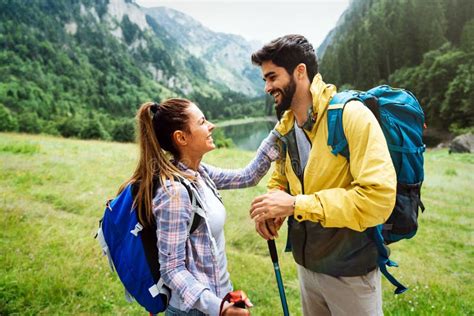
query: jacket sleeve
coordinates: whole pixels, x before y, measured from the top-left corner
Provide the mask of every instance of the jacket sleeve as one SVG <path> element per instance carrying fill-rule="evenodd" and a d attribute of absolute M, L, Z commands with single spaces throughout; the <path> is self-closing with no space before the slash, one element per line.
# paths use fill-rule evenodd
<path fill-rule="evenodd" d="M 168 185 L 166 189 L 160 188 L 155 198 L 153 207 L 157 226 L 157 241 L 159 252 L 160 272 L 165 284 L 172 290 L 173 294 L 177 294 L 183 300 L 186 312 L 196 305 L 207 306 L 208 310 L 204 310 L 205 313 L 214 315 L 219 308 L 220 299 L 211 292 L 209 288 L 205 286 L 195 278 L 186 267 L 186 245 L 188 241 L 188 226 L 191 219 L 192 207 L 186 188 L 180 183 L 175 182 L 174 185 Z"/>
<path fill-rule="evenodd" d="M 359 102 L 354 101 L 346 104 L 343 116 L 343 125 L 350 152 L 350 158 L 349 167 L 353 180 L 347 187 L 322 190 L 311 195 L 300 195 L 296 196 L 295 215 L 296 220 L 304 220 L 319 221 L 323 227 L 346 227 L 358 231 L 362 231 L 369 227 L 373 227 L 386 221 L 392 212 L 395 203 L 396 193 L 396 175 L 384 136 L 379 124 L 371 111 Z"/>
<path fill-rule="evenodd" d="M 254 186 L 262 179 L 271 167 L 271 163 L 279 157 L 279 150 L 276 144 L 277 137 L 271 132 L 262 142 L 258 149 L 255 157 L 245 168 L 239 169 L 222 169 L 206 164 L 202 164 L 209 176 L 215 184 L 217 189 L 233 189 Z"/>

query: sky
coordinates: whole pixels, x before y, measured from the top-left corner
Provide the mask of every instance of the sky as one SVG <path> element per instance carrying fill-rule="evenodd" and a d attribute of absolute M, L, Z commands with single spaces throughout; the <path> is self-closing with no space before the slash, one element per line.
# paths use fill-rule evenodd
<path fill-rule="evenodd" d="M 335 26 L 339 17 L 349 5 L 350 0 L 256 0 L 179 0 L 175 1 L 167 0 L 134 0 L 137 4 L 143 7 L 150 7 L 163 6 L 175 9 L 189 15 L 213 31 L 240 35 L 250 41 L 256 40 L 263 44 L 283 35 L 296 33 L 304 36 L 317 48 L 331 29 Z"/>

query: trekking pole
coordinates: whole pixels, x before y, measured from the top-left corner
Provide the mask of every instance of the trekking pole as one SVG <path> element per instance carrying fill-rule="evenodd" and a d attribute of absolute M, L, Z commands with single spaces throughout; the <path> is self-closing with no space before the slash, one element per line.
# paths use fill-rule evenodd
<path fill-rule="evenodd" d="M 279 265 L 278 260 L 278 256 L 274 240 L 269 240 L 267 241 L 269 250 L 273 264 L 277 282 L 281 301 L 283 310 L 284 316 L 289 316 L 289 314 L 287 302 L 284 288 Z"/>

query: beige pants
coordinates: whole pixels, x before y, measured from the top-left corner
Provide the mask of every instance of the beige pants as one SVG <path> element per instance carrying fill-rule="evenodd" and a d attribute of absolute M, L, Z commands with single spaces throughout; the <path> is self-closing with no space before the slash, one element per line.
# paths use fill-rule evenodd
<path fill-rule="evenodd" d="M 299 265 L 298 266 L 298 273 L 300 285 L 302 307 L 304 316 L 335 315 L 349 315 L 353 316 L 362 315 L 383 315 L 382 304 L 381 281 L 381 274 L 378 268 L 363 276 L 349 277 L 336 277 L 311 271 Z"/>

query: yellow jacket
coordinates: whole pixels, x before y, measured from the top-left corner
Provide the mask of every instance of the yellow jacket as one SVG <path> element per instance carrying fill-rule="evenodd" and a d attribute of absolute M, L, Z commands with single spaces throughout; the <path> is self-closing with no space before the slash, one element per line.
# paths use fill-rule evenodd
<path fill-rule="evenodd" d="M 331 148 L 328 144 L 327 110 L 329 101 L 336 92 L 336 86 L 323 83 L 321 74 L 316 74 L 310 88 L 313 98 L 313 118 L 314 123 L 310 130 L 304 130 L 312 144 L 307 164 L 304 170 L 302 185 L 292 166 L 288 151 L 283 159 L 277 161 L 275 170 L 268 184 L 268 189 L 289 188 L 290 194 L 296 196 L 296 200 L 294 216 L 297 221 L 306 221 L 319 222 L 324 228 L 347 228 L 357 231 L 362 231 L 369 227 L 373 227 L 386 221 L 394 207 L 396 194 L 396 175 L 383 133 L 375 117 L 370 110 L 357 101 L 350 101 L 344 108 L 343 125 L 350 152 L 350 163 L 343 155 L 334 156 L 331 152 Z M 295 120 L 291 110 L 285 112 L 276 129 L 283 138 L 292 130 Z"/>

